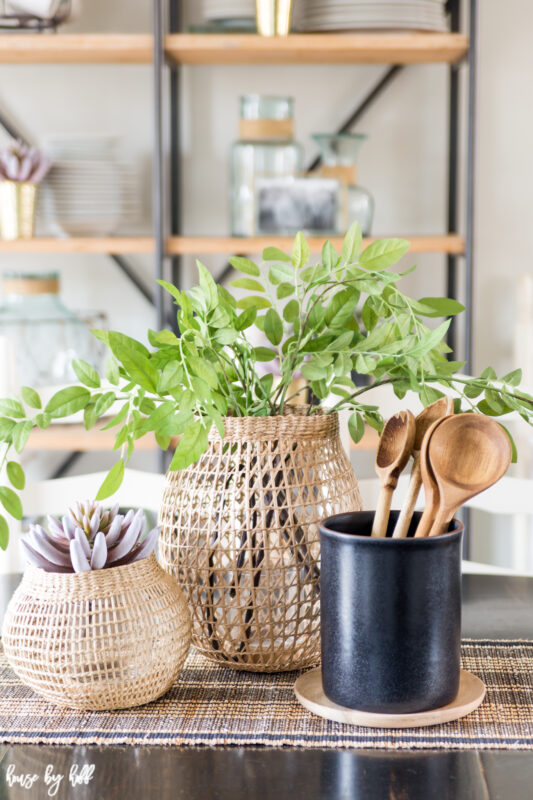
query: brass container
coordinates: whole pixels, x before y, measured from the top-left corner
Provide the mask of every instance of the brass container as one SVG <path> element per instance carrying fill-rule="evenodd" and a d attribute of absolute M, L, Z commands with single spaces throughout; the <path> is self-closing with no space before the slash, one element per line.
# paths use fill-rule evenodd
<path fill-rule="evenodd" d="M 263 36 L 273 36 L 277 35 L 284 36 L 288 35 L 290 31 L 291 18 L 292 12 L 292 0 L 256 0 L 257 20 L 257 29 L 259 34 Z"/>
<path fill-rule="evenodd" d="M 4 240 L 29 239 L 33 237 L 34 233 L 35 210 L 37 185 L 33 183 L 5 180 L 0 182 L 0 237 Z"/>

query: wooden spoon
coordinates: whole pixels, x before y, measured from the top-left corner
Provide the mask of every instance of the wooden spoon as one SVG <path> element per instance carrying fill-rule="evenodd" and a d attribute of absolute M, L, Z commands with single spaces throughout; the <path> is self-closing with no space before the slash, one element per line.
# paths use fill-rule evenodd
<path fill-rule="evenodd" d="M 442 418 L 434 422 L 428 429 L 422 441 L 419 460 L 421 473 L 421 477 L 424 489 L 425 501 L 425 505 L 423 513 L 420 519 L 415 533 L 415 537 L 424 537 L 428 536 L 438 510 L 440 497 L 439 488 L 428 457 L 428 448 L 431 437 L 438 427 L 446 418 Z"/>
<path fill-rule="evenodd" d="M 416 418 L 416 431 L 413 449 L 413 462 L 409 486 L 393 535 L 394 538 L 406 538 L 422 483 L 420 463 L 420 451 L 425 434 L 431 425 L 438 420 L 453 414 L 454 403 L 451 397 L 442 397 L 422 410 Z"/>
<path fill-rule="evenodd" d="M 428 444 L 428 459 L 438 486 L 440 497 L 438 511 L 429 535 L 434 536 L 446 532 L 450 522 L 458 509 L 469 499 L 493 485 L 505 474 L 511 462 L 512 454 L 509 438 L 501 426 L 492 418 L 477 414 L 460 414 L 443 420 L 432 434 Z"/>
<path fill-rule="evenodd" d="M 385 537 L 387 529 L 393 492 L 397 485 L 398 479 L 400 474 L 408 462 L 413 446 L 416 429 L 415 419 L 411 411 L 401 411 L 388 420 L 382 432 L 376 456 L 375 469 L 380 481 L 380 492 L 377 509 L 375 514 L 371 537 Z"/>

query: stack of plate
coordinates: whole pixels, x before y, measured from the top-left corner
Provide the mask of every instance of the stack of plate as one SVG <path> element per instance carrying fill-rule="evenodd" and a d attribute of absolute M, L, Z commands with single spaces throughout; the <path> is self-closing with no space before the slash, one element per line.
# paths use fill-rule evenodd
<path fill-rule="evenodd" d="M 255 25 L 256 13 L 256 7 L 255 0 L 202 0 L 202 8 L 204 19 L 210 22 L 221 24 L 225 23 L 229 24 L 246 20 L 251 20 Z"/>
<path fill-rule="evenodd" d="M 448 29 L 446 20 L 444 0 L 296 0 L 295 17 L 295 26 L 301 31 L 326 31 L 362 29 L 403 29 L 437 31 L 444 31 Z"/>
<path fill-rule="evenodd" d="M 140 194 L 136 170 L 132 164 L 119 162 L 115 158 L 117 138 L 108 136 L 94 137 L 80 136 L 50 137 L 43 147 L 53 160 L 53 165 L 43 185 L 39 218 L 52 233 L 76 236 L 105 236 L 116 232 L 119 227 L 136 225 L 140 215 Z"/>

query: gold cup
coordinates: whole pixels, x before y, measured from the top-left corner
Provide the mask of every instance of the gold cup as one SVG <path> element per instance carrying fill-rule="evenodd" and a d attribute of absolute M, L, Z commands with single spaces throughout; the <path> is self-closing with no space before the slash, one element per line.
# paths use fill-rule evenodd
<path fill-rule="evenodd" d="M 259 34 L 263 36 L 288 35 L 290 31 L 292 8 L 292 0 L 256 0 L 257 29 Z"/>
<path fill-rule="evenodd" d="M 0 236 L 3 240 L 26 239 L 32 238 L 34 234 L 36 195 L 37 186 L 33 183 L 5 180 L 0 182 Z"/>

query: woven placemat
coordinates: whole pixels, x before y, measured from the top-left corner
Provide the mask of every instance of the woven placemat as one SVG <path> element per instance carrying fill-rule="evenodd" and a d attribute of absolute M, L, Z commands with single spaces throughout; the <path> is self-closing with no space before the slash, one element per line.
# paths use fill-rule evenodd
<path fill-rule="evenodd" d="M 308 748 L 421 749 L 500 749 L 533 750 L 533 642 L 518 640 L 464 640 L 463 645 L 463 667 L 481 678 L 487 686 L 487 696 L 480 708 L 462 720 L 428 728 L 401 730 L 370 729 L 329 722 L 306 711 L 295 699 L 293 685 L 299 673 L 269 675 L 239 672 L 212 664 L 196 653 L 191 653 L 181 677 L 165 697 L 144 707 L 112 712 L 78 712 L 59 709 L 46 702 L 20 683 L 0 653 L 0 741 L 6 743 L 169 745 L 194 746 L 294 746 Z"/>

